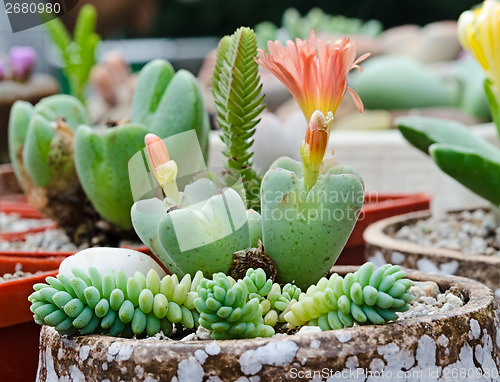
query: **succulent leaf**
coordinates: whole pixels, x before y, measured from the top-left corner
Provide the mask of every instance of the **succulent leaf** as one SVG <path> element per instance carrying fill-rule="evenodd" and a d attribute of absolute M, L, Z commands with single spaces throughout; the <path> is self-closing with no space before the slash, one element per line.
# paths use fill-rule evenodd
<path fill-rule="evenodd" d="M 185 306 L 182 302 L 169 302 L 163 292 L 176 297 L 178 301 L 185 301 L 189 289 L 196 287 L 188 277 L 178 283 L 175 276 L 165 276 L 161 283 L 167 287 L 160 291 L 158 274 L 154 270 L 150 270 L 146 278 L 137 274 L 130 278 L 124 277 L 124 273 L 111 271 L 102 276 L 96 269 L 89 268 L 89 275 L 84 270 L 75 268 L 72 276 L 60 274 L 55 278 L 47 278 L 48 284 L 37 284 L 35 292 L 29 297 L 35 320 L 38 324 L 52 326 L 61 333 L 75 333 L 86 334 L 102 332 L 113 336 L 154 335 L 162 329 L 167 336 L 172 332 L 172 323 L 181 322 L 185 327 L 192 328 L 198 326 L 198 315 L 194 308 Z M 201 272 L 195 276 L 198 283 L 202 276 Z M 148 287 L 147 280 L 153 280 L 148 283 L 153 287 Z M 49 285 L 53 284 L 57 285 L 58 289 Z"/>
<path fill-rule="evenodd" d="M 246 298 L 249 296 L 248 285 L 251 284 L 255 286 L 252 282 L 248 283 L 244 281 L 231 285 L 231 281 L 229 277 L 222 273 L 214 275 L 214 280 L 202 279 L 198 290 L 199 297 L 193 302 L 200 315 L 200 325 L 211 331 L 211 335 L 213 339 L 247 338 L 262 337 L 271 337 L 274 333 L 274 329 L 270 326 L 265 324 L 262 314 L 262 307 L 259 303 L 259 298 L 256 297 L 249 300 Z M 265 272 L 261 269 L 256 271 L 250 272 L 250 274 L 255 274 Z M 219 299 L 215 298 L 217 295 Z"/>
<path fill-rule="evenodd" d="M 252 167 L 252 153 L 250 149 L 253 143 L 252 139 L 256 126 L 260 120 L 258 117 L 264 108 L 263 101 L 264 97 L 261 93 L 260 77 L 257 63 L 253 60 L 257 53 L 257 42 L 255 34 L 250 28 L 239 28 L 233 35 L 224 37 L 219 44 L 215 66 L 212 79 L 213 92 L 218 118 L 218 122 L 222 130 L 221 138 L 226 147 L 223 152 L 226 157 L 225 166 L 228 170 L 234 169 L 240 173 L 244 183 L 248 207 L 260 212 L 260 202 L 259 195 L 261 178 Z"/>
<path fill-rule="evenodd" d="M 321 287 L 308 288 L 307 293 L 301 295 L 296 303 L 290 304 L 290 309 L 284 316 L 290 327 L 300 326 L 306 324 L 319 326 L 323 330 L 337 329 L 351 326 L 355 323 L 360 324 L 381 324 L 398 318 L 395 312 L 408 309 L 408 304 L 411 300 L 411 296 L 408 291 L 412 284 L 411 280 L 405 278 L 405 272 L 400 270 L 399 266 L 388 264 L 375 270 L 372 263 L 366 263 L 353 273 L 349 273 L 343 278 L 337 274 L 333 274 L 327 279 L 323 278 L 318 283 Z M 390 295 L 384 291 L 390 291 Z"/>

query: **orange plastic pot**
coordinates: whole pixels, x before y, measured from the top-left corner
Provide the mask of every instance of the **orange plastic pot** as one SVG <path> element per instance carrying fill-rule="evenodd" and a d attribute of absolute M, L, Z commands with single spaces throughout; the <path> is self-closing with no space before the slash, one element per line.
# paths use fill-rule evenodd
<path fill-rule="evenodd" d="M 411 212 L 426 210 L 430 209 L 431 196 L 425 193 L 407 194 L 387 194 L 383 193 L 367 192 L 365 195 L 365 201 L 360 216 L 350 237 L 345 247 L 335 265 L 361 265 L 367 261 L 363 233 L 368 226 L 375 222 L 386 218 Z"/>
<path fill-rule="evenodd" d="M 23 271 L 28 272 L 44 271 L 42 273 L 23 278 L 7 281 L 0 283 L 0 381 L 18 382 L 35 380 L 38 360 L 40 326 L 34 323 L 29 302 L 27 298 L 33 291 L 33 284 L 45 281 L 46 277 L 56 275 L 59 265 L 66 256 L 20 256 L 0 255 L 0 274 L 13 273 L 20 264 Z"/>

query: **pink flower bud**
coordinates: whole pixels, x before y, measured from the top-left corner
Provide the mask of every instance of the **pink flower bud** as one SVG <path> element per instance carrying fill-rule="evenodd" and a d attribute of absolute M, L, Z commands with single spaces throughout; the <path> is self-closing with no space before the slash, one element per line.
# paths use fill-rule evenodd
<path fill-rule="evenodd" d="M 9 62 L 12 74 L 13 80 L 23 81 L 27 80 L 30 76 L 36 64 L 37 55 L 35 50 L 33 48 L 25 46 L 15 46 L 10 49 L 9 55 Z"/>

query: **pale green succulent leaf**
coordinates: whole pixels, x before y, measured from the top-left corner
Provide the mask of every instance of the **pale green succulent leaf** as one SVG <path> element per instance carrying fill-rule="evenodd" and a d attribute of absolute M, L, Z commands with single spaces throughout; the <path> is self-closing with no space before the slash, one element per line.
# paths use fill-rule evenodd
<path fill-rule="evenodd" d="M 133 203 L 133 199 L 130 187 L 128 169 L 128 161 L 136 153 L 144 148 L 144 138 L 148 131 L 143 125 L 123 125 L 103 131 L 97 131 L 86 126 L 81 126 L 77 131 L 75 137 L 75 166 L 83 188 L 98 213 L 105 219 L 122 228 L 131 228 L 130 208 Z"/>

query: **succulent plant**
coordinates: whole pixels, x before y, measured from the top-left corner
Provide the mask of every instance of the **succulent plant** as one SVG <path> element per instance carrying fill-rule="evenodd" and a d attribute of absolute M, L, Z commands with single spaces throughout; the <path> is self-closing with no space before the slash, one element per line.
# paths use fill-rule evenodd
<path fill-rule="evenodd" d="M 261 192 L 261 212 L 263 239 L 265 251 L 277 264 L 277 281 L 282 283 L 293 282 L 303 290 L 326 274 L 338 257 L 355 225 L 363 203 L 364 189 L 363 182 L 357 173 L 348 167 L 335 167 L 321 171 L 335 112 L 348 89 L 360 111 L 364 108 L 356 94 L 348 86 L 346 74 L 367 56 L 355 59 L 357 45 L 346 39 L 324 43 L 312 31 L 307 41 L 288 42 L 285 48 L 278 42 L 268 42 L 269 54 L 259 49 L 258 63 L 266 68 L 286 85 L 301 108 L 308 123 L 306 134 L 300 149 L 302 164 L 286 157 L 276 160 L 263 178 Z"/>
<path fill-rule="evenodd" d="M 11 161 L 19 181 L 33 204 L 45 215 L 56 221 L 78 243 L 85 242 L 90 237 L 79 237 L 81 232 L 86 232 L 91 238 L 102 229 L 111 237 L 120 235 L 131 228 L 130 208 L 133 203 L 128 170 L 128 160 L 137 152 L 144 148 L 144 138 L 149 131 L 153 131 L 162 137 L 194 129 L 202 147 L 207 150 L 209 129 L 196 79 L 186 71 L 174 72 L 170 64 L 161 60 L 155 60 L 145 66 L 139 76 L 133 101 L 131 122 L 123 124 L 110 124 L 107 129 L 102 127 L 89 127 L 90 121 L 85 107 L 74 97 L 62 95 L 53 96 L 42 100 L 34 107 L 27 103 L 20 101 L 14 104 L 9 123 L 9 148 Z M 103 219 L 106 224 L 96 224 Z"/>
<path fill-rule="evenodd" d="M 131 337 L 135 336 L 152 336 L 161 331 L 166 335 L 170 334 L 174 324 L 179 323 L 186 327 L 191 328 L 198 326 L 198 314 L 194 308 L 194 300 L 197 296 L 196 289 L 202 277 L 201 271 L 192 281 L 188 274 L 180 282 L 176 276 L 165 276 L 162 280 L 154 270 L 150 270 L 146 276 L 137 271 L 133 277 L 127 277 L 123 271 L 110 271 L 103 275 L 94 267 L 89 267 L 88 273 L 76 267 L 72 270 L 73 275 L 59 274 L 55 277 L 46 277 L 47 284 L 41 283 L 34 285 L 35 292 L 28 297 L 32 304 L 30 309 L 34 314 L 34 319 L 38 324 L 52 326 L 62 334 L 77 333 L 81 334 L 102 333 L 113 336 Z"/>
<path fill-rule="evenodd" d="M 151 167 L 164 190 L 166 197 L 163 201 L 157 198 L 140 200 L 133 205 L 131 212 L 134 227 L 139 237 L 167 267 L 170 271 L 182 277 L 186 274 L 194 275 L 200 269 L 207 278 L 218 272 L 227 273 L 233 260 L 233 252 L 250 247 L 250 233 L 246 208 L 238 192 L 230 188 L 219 189 L 209 178 L 201 178 L 186 186 L 184 191 L 179 192 L 176 184 L 177 166 L 175 161 L 170 159 L 166 145 L 156 136 L 151 134 L 146 137 L 148 155 Z"/>
<path fill-rule="evenodd" d="M 81 8 L 75 26 L 73 40 L 60 18 L 55 18 L 45 24 L 49 36 L 58 50 L 62 60 L 64 73 L 68 79 L 70 88 L 70 93 L 82 102 L 85 102 L 85 92 L 92 67 L 95 63 L 97 47 L 101 39 L 99 35 L 95 33 L 97 14 L 95 7 L 89 4 Z"/>
<path fill-rule="evenodd" d="M 345 327 L 352 327 L 355 322 L 359 325 L 368 324 L 381 324 L 398 318 L 396 312 L 408 310 L 408 304 L 413 298 L 408 292 L 412 284 L 411 280 L 405 279 L 406 273 L 397 266 L 388 264 L 374 270 L 373 263 L 366 263 L 353 273 L 349 273 L 343 278 L 337 274 L 333 274 L 328 278 L 322 278 L 316 285 L 310 286 L 305 294 L 301 294 L 298 301 L 290 305 L 290 311 L 283 316 L 291 327 L 300 326 L 306 324 L 318 326 L 323 330 L 339 329 Z"/>
<path fill-rule="evenodd" d="M 258 303 L 260 298 L 256 297 L 249 299 L 248 285 L 256 285 L 251 282 L 236 282 L 222 273 L 215 275 L 213 280 L 203 279 L 198 288 L 199 297 L 195 301 L 195 307 L 200 313 L 199 324 L 210 331 L 213 339 L 268 337 L 274 335 L 274 329 L 270 326 L 264 323 L 262 306 Z"/>
<path fill-rule="evenodd" d="M 397 120 L 398 127 L 405 139 L 418 149 L 431 156 L 440 169 L 480 196 L 486 199 L 495 206 L 500 206 L 500 184 L 496 175 L 500 172 L 500 150 L 492 144 L 475 134 L 464 125 L 457 122 L 433 118 L 415 117 L 402 117 Z"/>
<path fill-rule="evenodd" d="M 257 118 L 264 108 L 263 101 L 264 97 L 261 93 L 261 87 L 258 66 L 254 59 L 257 53 L 257 42 L 255 34 L 250 28 L 239 28 L 233 35 L 224 37 L 220 42 L 217 51 L 217 57 L 212 79 L 213 93 L 218 116 L 217 120 L 222 131 L 221 138 L 225 145 L 223 152 L 226 158 L 224 165 L 227 170 L 235 170 L 241 175 L 245 189 L 247 207 L 260 212 L 260 199 L 259 195 L 261 178 L 252 167 L 252 160 L 253 152 L 249 150 L 253 143 L 252 137 L 255 132 L 255 126 L 260 122 Z"/>
<path fill-rule="evenodd" d="M 430 118 L 405 117 L 398 119 L 397 124 L 405 139 L 418 149 L 431 156 L 439 168 L 478 195 L 489 201 L 496 211 L 500 205 L 500 183 L 497 178 L 500 171 L 500 149 L 475 134 L 465 126 L 456 122 Z M 459 39 L 464 48 L 475 57 L 485 72 L 484 87 L 490 106 L 492 116 L 500 138 L 500 94 L 499 90 L 500 80 L 500 68 L 496 59 L 500 41 L 497 31 L 500 12 L 500 5 L 496 1 L 486 0 L 480 8 L 464 12 L 460 17 L 458 23 Z"/>
<path fill-rule="evenodd" d="M 292 282 L 304 289 L 315 282 L 327 273 L 340 254 L 356 222 L 363 202 L 364 188 L 360 177 L 350 168 L 336 167 L 329 170 L 326 174 L 322 175 L 309 192 L 305 192 L 303 167 L 300 163 L 287 158 L 281 158 L 274 163 L 264 177 L 262 184 L 262 221 L 263 241 L 266 252 L 277 264 L 277 281 L 283 283 Z"/>
<path fill-rule="evenodd" d="M 296 8 L 287 8 L 283 14 L 282 20 L 282 24 L 280 28 L 274 24 L 268 21 L 262 22 L 255 26 L 259 47 L 264 48 L 268 40 L 275 40 L 279 38 L 283 42 L 288 39 L 293 40 L 297 38 L 303 39 L 307 37 L 312 30 L 329 35 L 360 34 L 370 36 L 377 36 L 383 29 L 381 23 L 376 20 L 370 20 L 363 23 L 362 19 L 350 18 L 339 15 L 332 15 L 326 14 L 321 8 L 313 8 L 303 17 Z"/>

